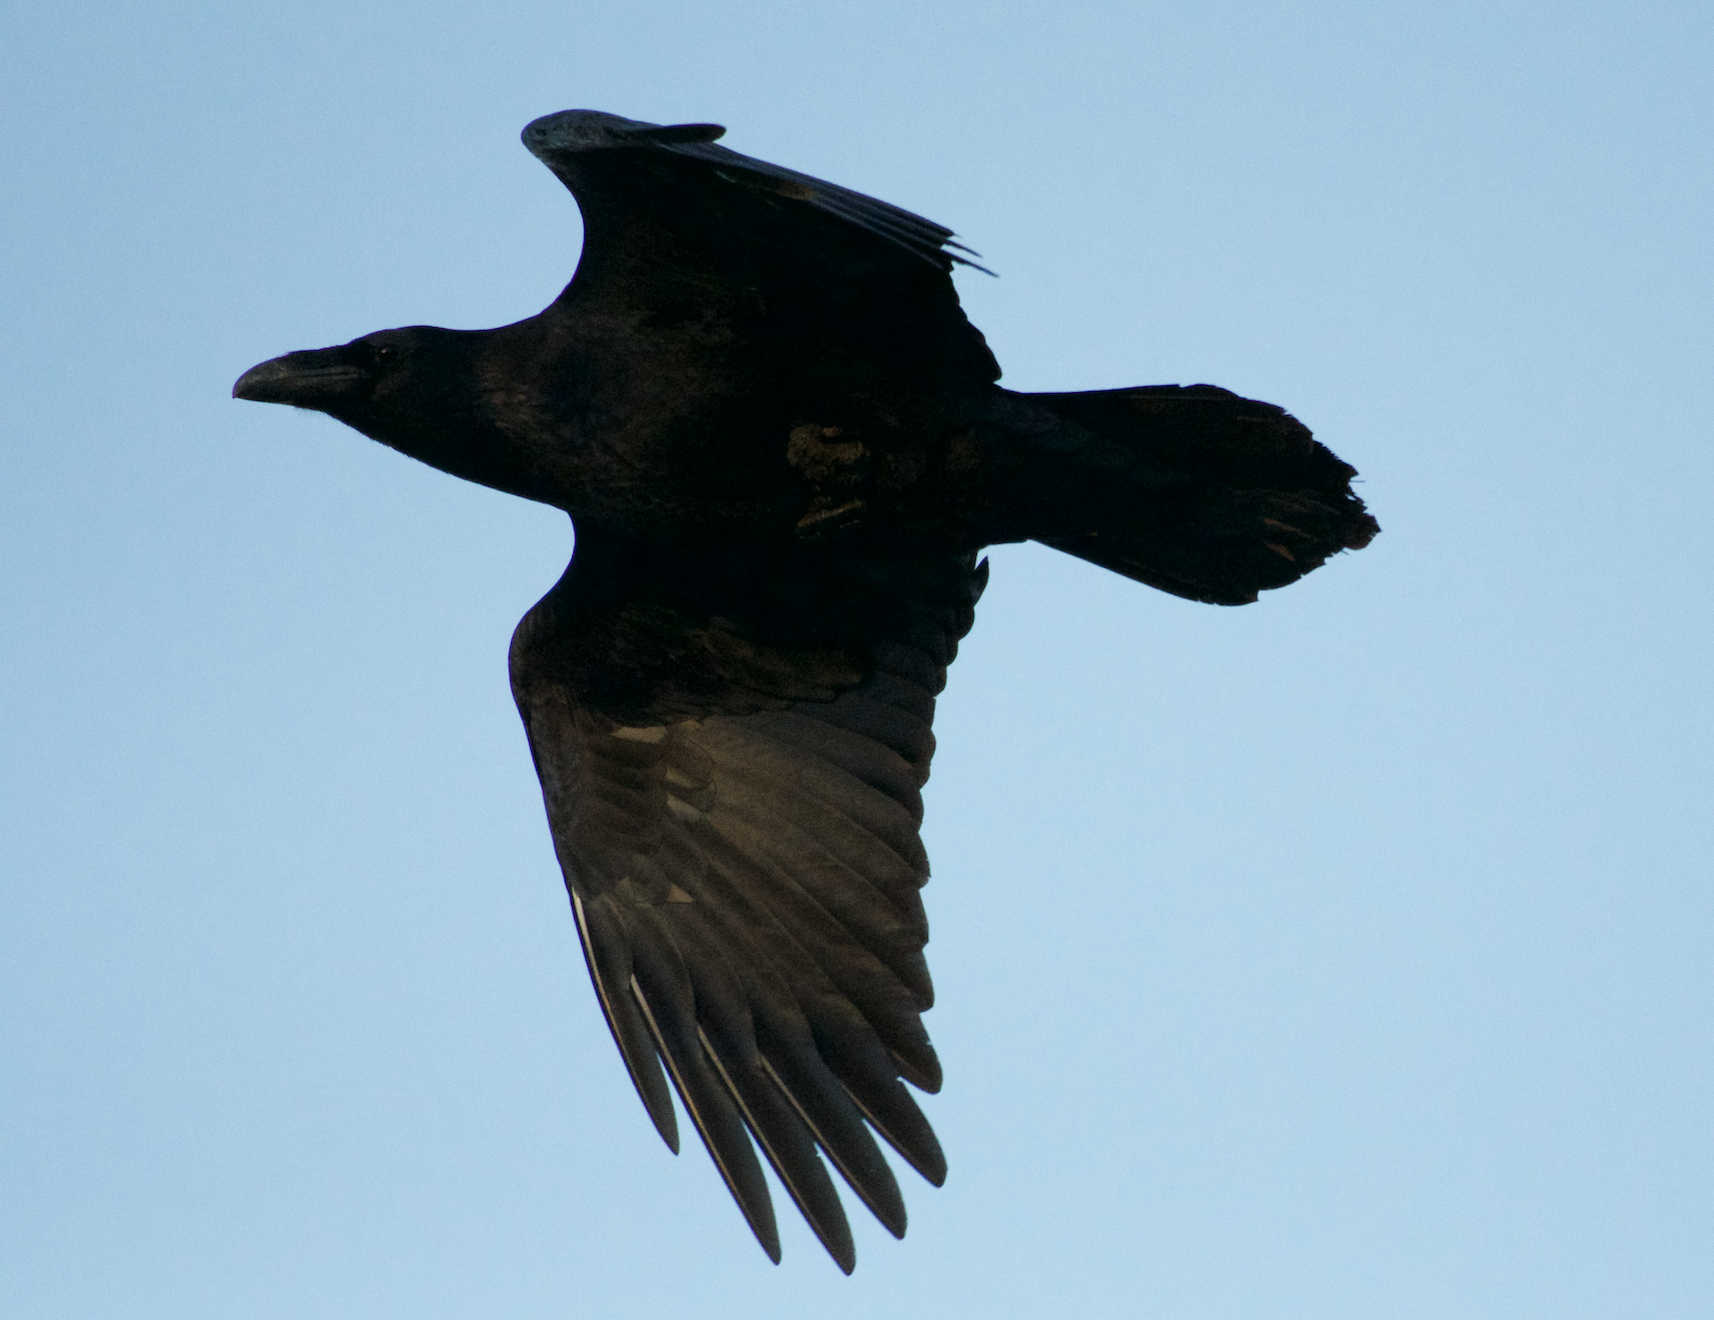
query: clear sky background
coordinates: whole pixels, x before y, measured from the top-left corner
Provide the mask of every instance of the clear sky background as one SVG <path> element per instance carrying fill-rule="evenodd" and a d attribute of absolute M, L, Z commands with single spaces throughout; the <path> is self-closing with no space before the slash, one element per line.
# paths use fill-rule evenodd
<path fill-rule="evenodd" d="M 7 1320 L 898 1316 L 1660 1318 L 1714 1315 L 1710 649 L 1714 11 L 1705 3 L 670 3 L 11 3 L 0 21 L 3 170 L 0 883 L 0 1307 Z M 912 1228 L 900 1244 L 856 1210 L 860 1267 L 844 1280 L 781 1199 L 785 1265 L 765 1261 L 699 1146 L 670 1158 L 637 1103 L 591 997 L 503 665 L 510 628 L 562 570 L 572 540 L 563 516 L 423 469 L 320 416 L 230 401 L 230 382 L 256 360 L 398 324 L 495 325 L 537 312 L 572 274 L 581 234 L 572 199 L 516 142 L 526 120 L 568 106 L 730 125 L 729 146 L 899 202 L 954 227 L 1002 277 L 957 277 L 1015 389 L 1209 381 L 1288 406 L 1361 472 L 1383 536 L 1259 605 L 1227 611 L 1172 599 L 1038 547 L 1005 547 L 941 708 L 927 828 L 942 1095 L 924 1102 L 952 1161 L 944 1190 L 903 1174 Z"/>

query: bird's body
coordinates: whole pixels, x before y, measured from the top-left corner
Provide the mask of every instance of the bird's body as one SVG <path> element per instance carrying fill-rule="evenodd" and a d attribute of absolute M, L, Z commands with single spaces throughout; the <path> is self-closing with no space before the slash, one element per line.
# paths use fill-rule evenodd
<path fill-rule="evenodd" d="M 935 1091 L 941 1074 L 919 1017 L 932 1000 L 919 889 L 928 874 L 919 834 L 935 698 L 987 577 L 980 547 L 1032 537 L 1173 593 L 1239 604 L 1367 541 L 1376 527 L 1347 485 L 1353 473 L 1283 411 L 1206 385 L 1025 396 L 998 387 L 999 368 L 955 297 L 950 232 L 903 210 L 713 146 L 713 125 L 658 126 L 577 110 L 533 122 L 524 141 L 572 189 L 585 216 L 585 249 L 572 284 L 539 316 L 488 332 L 412 327 L 269 361 L 243 376 L 236 395 L 316 408 L 449 473 L 567 510 L 578 532 L 572 565 L 515 634 L 511 670 L 597 995 L 646 1107 L 676 1150 L 676 1122 L 661 1063 L 761 1241 L 777 1259 L 777 1236 L 752 1136 L 843 1269 L 854 1263 L 849 1230 L 817 1148 L 894 1233 L 904 1232 L 904 1205 L 871 1128 L 935 1183 L 946 1170 L 936 1139 L 899 1079 Z"/>

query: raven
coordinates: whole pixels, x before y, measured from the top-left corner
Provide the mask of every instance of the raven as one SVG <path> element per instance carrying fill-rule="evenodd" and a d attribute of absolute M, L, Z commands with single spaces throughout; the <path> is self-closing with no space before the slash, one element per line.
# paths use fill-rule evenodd
<path fill-rule="evenodd" d="M 571 284 L 539 315 L 495 330 L 394 329 L 260 363 L 237 380 L 235 397 L 315 409 L 442 471 L 567 511 L 577 536 L 571 565 L 515 630 L 509 667 L 596 996 L 642 1102 L 670 1149 L 679 1149 L 670 1082 L 761 1245 L 778 1262 L 778 1232 L 757 1146 L 842 1271 L 856 1264 L 851 1232 L 822 1154 L 893 1235 L 905 1233 L 905 1203 L 875 1133 L 935 1186 L 947 1171 L 937 1138 L 904 1084 L 935 1093 L 943 1074 L 920 1017 L 932 1002 L 921 891 L 929 870 L 919 831 L 935 701 L 988 576 L 983 546 L 1033 539 L 1174 595 L 1242 605 L 1369 541 L 1379 528 L 1349 486 L 1355 473 L 1282 409 L 1205 384 L 1030 395 L 999 388 L 999 365 L 962 311 L 950 274 L 976 257 L 948 229 L 897 207 L 717 146 L 718 124 L 655 125 L 594 111 L 565 111 L 529 123 L 523 142 L 571 191 L 584 217 L 585 244 Z"/>

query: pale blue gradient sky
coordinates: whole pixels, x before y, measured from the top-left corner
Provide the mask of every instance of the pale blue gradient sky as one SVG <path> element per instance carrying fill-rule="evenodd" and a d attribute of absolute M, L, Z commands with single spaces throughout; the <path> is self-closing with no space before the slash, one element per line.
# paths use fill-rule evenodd
<path fill-rule="evenodd" d="M 6 695 L 0 812 L 0 1310 L 8 1319 L 963 1316 L 1671 1318 L 1714 1314 L 1710 635 L 1714 13 L 1704 4 L 532 4 L 14 4 L 0 20 L 4 234 L 0 664 Z M 910 1237 L 858 1223 L 859 1272 L 845 1281 L 782 1203 L 786 1264 L 766 1263 L 699 1148 L 671 1159 L 639 1108 L 591 999 L 503 669 L 507 636 L 570 550 L 564 518 L 413 465 L 321 417 L 230 402 L 230 381 L 255 360 L 397 324 L 497 325 L 538 311 L 572 273 L 580 234 L 570 197 L 515 141 L 527 119 L 568 106 L 730 125 L 730 146 L 879 195 L 954 226 L 1003 278 L 958 277 L 1016 389 L 1210 381 L 1288 406 L 1363 472 L 1382 538 L 1243 611 L 1187 605 L 1034 547 L 1007 547 L 942 705 L 927 828 L 943 1094 L 926 1102 L 953 1166 L 939 1192 L 906 1174 Z"/>

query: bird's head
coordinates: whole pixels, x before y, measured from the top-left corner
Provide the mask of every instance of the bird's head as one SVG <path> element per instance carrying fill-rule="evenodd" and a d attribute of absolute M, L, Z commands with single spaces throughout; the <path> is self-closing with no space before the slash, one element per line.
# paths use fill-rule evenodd
<path fill-rule="evenodd" d="M 440 417 L 468 379 L 465 333 L 422 326 L 378 331 L 339 346 L 293 352 L 264 362 L 245 372 L 233 386 L 233 398 L 278 403 L 322 411 L 381 439 L 365 422 L 385 425 L 430 408 Z"/>
<path fill-rule="evenodd" d="M 481 387 L 482 358 L 494 332 L 454 331 L 430 325 L 376 331 L 340 346 L 292 352 L 251 367 L 233 384 L 233 397 L 321 411 L 376 440 L 453 475 L 529 498 L 543 498 L 525 467 L 533 467 L 495 423 L 488 394 Z"/>

